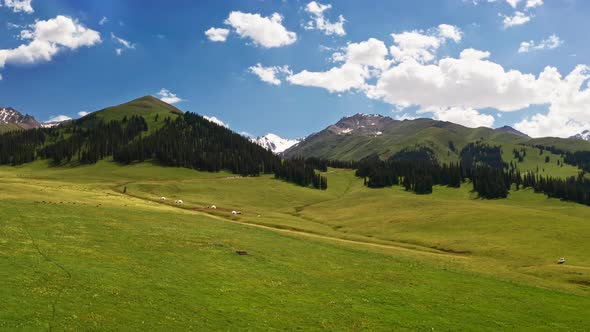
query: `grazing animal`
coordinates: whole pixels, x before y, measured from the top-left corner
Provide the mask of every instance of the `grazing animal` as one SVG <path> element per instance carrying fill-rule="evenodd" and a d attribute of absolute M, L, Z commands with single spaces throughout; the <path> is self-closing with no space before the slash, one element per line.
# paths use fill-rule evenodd
<path fill-rule="evenodd" d="M 238 214 L 237 211 L 235 211 L 235 210 L 231 212 L 233 215 L 237 215 Z"/>
<path fill-rule="evenodd" d="M 563 258 L 561 258 L 558 260 L 558 264 L 564 264 L 565 262 L 565 258 L 561 257 Z"/>
<path fill-rule="evenodd" d="M 235 252 L 239 255 L 248 255 L 248 252 L 246 251 L 242 251 L 240 250 Z"/>
<path fill-rule="evenodd" d="M 166 199 L 166 197 L 160 197 L 160 200 L 165 201 Z"/>
<path fill-rule="evenodd" d="M 176 200 L 175 203 L 178 204 L 182 204 L 185 203 L 181 200 Z"/>
<path fill-rule="evenodd" d="M 218 208 L 214 205 L 212 205 L 208 208 L 212 209 L 216 209 Z"/>

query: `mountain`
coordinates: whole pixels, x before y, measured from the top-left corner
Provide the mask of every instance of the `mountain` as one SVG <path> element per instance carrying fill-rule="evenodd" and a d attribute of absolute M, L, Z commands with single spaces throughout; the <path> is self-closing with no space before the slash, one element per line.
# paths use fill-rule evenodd
<path fill-rule="evenodd" d="M 394 120 L 391 118 L 376 114 L 368 114 L 358 113 L 350 117 L 344 117 L 339 121 L 337 123 L 326 128 L 329 132 L 339 135 L 353 134 L 378 136 L 382 134 L 382 131 L 390 125 L 398 121 Z"/>
<path fill-rule="evenodd" d="M 509 127 L 494 129 L 484 127 L 470 128 L 453 123 L 424 118 L 401 121 L 379 115 L 356 114 L 350 117 L 345 117 L 336 123 L 317 133 L 312 134 L 298 144 L 286 150 L 282 155 L 288 158 L 297 157 L 314 157 L 347 161 L 352 160 L 359 160 L 372 154 L 376 154 L 383 158 L 388 158 L 403 149 L 421 146 L 431 149 L 440 161 L 458 161 L 460 150 L 469 143 L 482 140 L 494 145 L 504 146 L 506 150 L 511 151 L 520 144 L 551 146 L 567 151 L 590 150 L 590 143 L 579 140 L 552 138 L 543 138 L 533 139 Z"/>
<path fill-rule="evenodd" d="M 251 139 L 253 140 L 251 141 L 274 153 L 278 154 L 283 152 L 294 145 L 299 143 L 301 140 L 286 139 L 272 133 L 268 133 L 267 135 Z"/>
<path fill-rule="evenodd" d="M 589 141 L 590 141 L 590 130 L 586 130 L 581 133 L 573 136 L 569 138 L 582 140 Z"/>
<path fill-rule="evenodd" d="M 25 115 L 17 111 L 13 108 L 9 107 L 0 107 L 0 132 L 18 129 L 28 129 L 41 127 L 41 125 L 34 117 L 27 114 Z"/>
<path fill-rule="evenodd" d="M 277 178 L 302 186 L 327 189 L 327 181 L 325 177 L 315 172 L 314 168 L 321 168 L 319 164 L 309 164 L 303 161 L 283 161 L 279 156 L 226 127 L 217 124 L 195 113 L 184 113 L 175 107 L 151 96 L 145 96 L 120 105 L 106 108 L 87 115 L 79 119 L 65 122 L 60 125 L 34 131 L 18 130 L 6 135 L 0 135 L 0 165 L 19 165 L 42 159 L 46 160 L 54 166 L 88 164 L 94 164 L 102 160 L 111 160 L 122 165 L 148 161 L 163 166 L 188 168 L 203 171 L 215 172 L 223 170 L 244 176 L 254 176 L 262 174 L 273 174 Z M 270 147 L 281 150 L 292 143 L 277 136 L 268 136 Z M 16 117 L 10 112 L 11 119 Z"/>
<path fill-rule="evenodd" d="M 513 134 L 516 135 L 527 138 L 531 138 L 529 136 L 509 126 L 502 126 L 504 127 L 496 128 L 495 131 Z"/>

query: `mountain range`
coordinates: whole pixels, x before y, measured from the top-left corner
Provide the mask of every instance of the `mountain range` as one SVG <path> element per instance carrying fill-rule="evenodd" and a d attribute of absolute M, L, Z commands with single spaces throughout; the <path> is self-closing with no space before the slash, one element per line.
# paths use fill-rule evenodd
<path fill-rule="evenodd" d="M 255 143 L 276 154 L 280 154 L 286 157 L 317 157 L 342 160 L 357 160 L 372 154 L 377 154 L 385 158 L 405 148 L 415 146 L 426 146 L 433 150 L 441 160 L 455 159 L 457 152 L 448 146 L 452 144 L 457 149 L 471 142 L 483 139 L 498 145 L 513 144 L 523 144 L 553 146 L 566 150 L 590 150 L 590 129 L 566 139 L 552 138 L 541 138 L 533 139 L 521 132 L 509 126 L 494 129 L 482 127 L 478 128 L 469 128 L 453 123 L 430 119 L 398 120 L 383 115 L 358 113 L 352 116 L 346 117 L 318 132 L 301 139 L 287 139 L 271 133 L 250 140 Z M 67 121 L 40 122 L 30 115 L 21 113 L 10 107 L 0 107 L 0 133 L 13 130 L 58 126 Z M 146 102 L 147 96 L 126 104 L 122 112 L 120 106 L 104 109 L 97 112 L 104 120 L 119 119 L 124 114 L 128 116 L 144 114 L 143 110 L 146 105 L 139 105 Z M 180 114 L 180 110 L 153 97 L 149 99 L 149 104 L 158 104 L 162 109 Z"/>
<path fill-rule="evenodd" d="M 454 123 L 423 118 L 411 120 L 396 120 L 386 116 L 359 113 L 349 117 L 344 117 L 336 123 L 327 127 L 321 131 L 310 135 L 299 143 L 283 152 L 284 157 L 313 157 L 337 160 L 359 160 L 372 154 L 376 154 L 385 159 L 406 148 L 419 147 L 427 147 L 434 152 L 439 160 L 448 161 L 457 160 L 461 148 L 472 142 L 479 141 L 485 141 L 491 144 L 511 148 L 522 144 L 531 145 L 553 146 L 567 151 L 590 150 L 590 142 L 578 139 L 538 138 L 534 139 L 519 131 L 509 126 L 493 129 L 484 127 L 474 128 L 465 127 Z"/>

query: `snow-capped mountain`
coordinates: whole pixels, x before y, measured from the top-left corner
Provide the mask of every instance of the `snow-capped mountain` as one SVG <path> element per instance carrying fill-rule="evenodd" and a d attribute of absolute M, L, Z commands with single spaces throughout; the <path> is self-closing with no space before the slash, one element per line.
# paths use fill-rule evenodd
<path fill-rule="evenodd" d="M 24 115 L 21 113 L 10 107 L 0 107 L 0 124 L 16 124 L 25 129 L 32 128 L 36 128 L 42 125 L 32 116 L 28 115 Z"/>
<path fill-rule="evenodd" d="M 345 117 L 343 118 L 335 124 L 328 127 L 327 130 L 338 135 L 344 135 L 353 133 L 366 135 L 377 136 L 381 135 L 383 129 L 392 123 L 397 122 L 394 119 L 377 114 L 368 114 L 358 113 L 350 117 Z"/>
<path fill-rule="evenodd" d="M 46 128 L 51 128 L 56 127 L 63 123 L 71 121 L 71 119 L 67 119 L 67 120 L 46 121 L 41 124 L 41 127 Z"/>
<path fill-rule="evenodd" d="M 586 130 L 581 133 L 573 136 L 569 138 L 585 140 L 587 141 L 590 141 L 590 130 Z"/>
<path fill-rule="evenodd" d="M 255 143 L 274 153 L 280 153 L 300 142 L 301 140 L 286 139 L 274 134 L 270 133 L 264 136 L 250 139 Z"/>

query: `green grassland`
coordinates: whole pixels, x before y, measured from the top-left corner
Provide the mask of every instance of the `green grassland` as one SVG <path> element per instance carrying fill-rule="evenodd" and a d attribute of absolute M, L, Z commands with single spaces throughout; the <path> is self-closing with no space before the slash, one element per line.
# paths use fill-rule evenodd
<path fill-rule="evenodd" d="M 328 170 L 329 188 L 326 192 L 303 188 L 265 176 L 245 178 L 226 173 L 205 173 L 144 163 L 123 167 L 105 160 L 91 166 L 51 167 L 44 160 L 18 167 L 0 167 L 0 281 L 0 330 L 333 330 L 508 330 L 585 331 L 590 325 L 590 278 L 589 207 L 546 198 L 527 190 L 513 191 L 507 200 L 479 200 L 466 184 L 460 189 L 436 187 L 432 195 L 418 196 L 398 188 L 366 189 L 350 170 Z M 554 263 L 561 256 L 568 258 L 564 266 Z M 236 250 L 248 250 L 249 256 L 235 255 Z M 182 199 L 186 203 L 178 207 L 173 200 Z M 231 215 L 231 210 L 240 210 L 243 215 Z M 206 209 L 214 203 L 219 209 Z"/>

